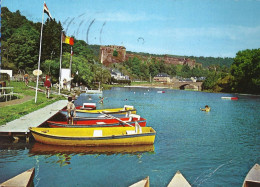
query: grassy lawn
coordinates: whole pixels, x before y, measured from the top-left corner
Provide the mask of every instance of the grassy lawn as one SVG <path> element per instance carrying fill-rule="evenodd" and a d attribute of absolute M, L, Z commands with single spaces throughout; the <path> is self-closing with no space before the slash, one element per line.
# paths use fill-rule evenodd
<path fill-rule="evenodd" d="M 37 98 L 37 103 L 35 103 L 35 99 L 34 99 L 35 94 L 35 90 L 25 86 L 24 82 L 9 82 L 11 83 L 6 86 L 13 87 L 14 87 L 14 92 L 16 93 L 20 93 L 19 98 L 23 98 L 25 96 L 31 96 L 34 98 L 30 100 L 26 102 L 20 104 L 16 104 L 7 106 L 4 106 L 0 108 L 0 125 L 2 125 L 6 123 L 21 117 L 38 109 L 42 108 L 59 100 L 64 99 L 66 99 L 62 96 L 56 95 L 51 95 L 49 99 L 45 97 L 45 93 L 39 92 L 38 91 Z M 35 86 L 34 83 L 30 83 L 30 86 Z M 43 87 L 39 87 L 39 88 L 44 89 Z"/>

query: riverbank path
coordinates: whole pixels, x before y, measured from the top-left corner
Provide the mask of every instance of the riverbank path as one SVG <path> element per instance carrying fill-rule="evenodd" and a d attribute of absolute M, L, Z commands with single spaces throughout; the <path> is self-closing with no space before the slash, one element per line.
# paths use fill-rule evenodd
<path fill-rule="evenodd" d="M 37 127 L 43 123 L 65 107 L 68 101 L 66 100 L 59 100 L 54 103 L 44 107 L 44 108 L 39 109 L 20 118 L 7 123 L 1 126 L 0 127 L 0 136 L 3 135 L 12 136 L 15 134 L 24 136 L 29 131 L 29 127 Z"/>

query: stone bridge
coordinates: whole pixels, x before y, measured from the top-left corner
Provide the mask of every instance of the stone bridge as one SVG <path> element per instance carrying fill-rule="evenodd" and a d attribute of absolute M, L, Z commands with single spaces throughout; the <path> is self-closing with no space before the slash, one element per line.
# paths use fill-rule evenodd
<path fill-rule="evenodd" d="M 189 89 L 201 91 L 201 88 L 202 82 L 197 82 L 187 81 L 185 82 L 175 82 L 170 86 L 174 89 L 180 89 L 182 90 Z"/>

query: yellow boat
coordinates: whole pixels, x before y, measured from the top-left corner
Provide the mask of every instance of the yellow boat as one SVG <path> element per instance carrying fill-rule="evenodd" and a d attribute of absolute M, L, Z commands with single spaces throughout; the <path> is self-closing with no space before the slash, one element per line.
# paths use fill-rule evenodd
<path fill-rule="evenodd" d="M 126 105 L 122 108 L 107 109 L 91 110 L 84 110 L 80 109 L 76 110 L 76 112 L 83 113 L 98 114 L 104 113 L 105 114 L 125 114 L 129 112 L 131 112 L 131 114 L 136 114 L 136 110 L 133 106 L 127 105 Z"/>
<path fill-rule="evenodd" d="M 43 128 L 33 127 L 29 128 L 32 134 L 36 141 L 46 144 L 59 145 L 84 146 L 103 146 L 126 145 L 150 145 L 154 143 L 156 132 L 152 127 L 139 127 L 121 127 L 105 128 L 107 127 L 101 128 Z"/>

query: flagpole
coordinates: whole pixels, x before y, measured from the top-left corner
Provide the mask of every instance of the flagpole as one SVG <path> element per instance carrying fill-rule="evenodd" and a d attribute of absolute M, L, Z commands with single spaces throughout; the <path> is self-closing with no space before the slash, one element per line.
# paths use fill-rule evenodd
<path fill-rule="evenodd" d="M 103 81 L 103 50 L 102 48 L 101 59 L 101 65 L 102 63 L 101 70 L 101 84 Z M 99 84 L 99 90 L 100 88 L 100 82 Z"/>
<path fill-rule="evenodd" d="M 61 46 L 60 59 L 60 65 L 59 78 L 59 96 L 60 94 L 61 80 L 61 70 L 62 56 L 62 39 L 63 31 L 61 31 Z"/>
<path fill-rule="evenodd" d="M 72 51 L 73 53 L 72 49 L 72 45 L 71 47 L 71 52 L 70 65 L 70 91 L 71 89 L 71 84 L 72 78 L 71 80 L 72 76 L 71 78 L 72 72 L 71 74 L 72 70 L 72 66 L 71 68 L 72 64 Z"/>
<path fill-rule="evenodd" d="M 43 27 L 44 13 L 44 9 L 43 7 L 42 22 L 41 29 L 40 44 L 39 54 L 38 65 L 37 78 L 36 87 L 35 100 L 35 104 L 37 101 L 37 96 L 38 86 L 39 78 L 40 66 L 41 52 L 42 38 Z"/>
<path fill-rule="evenodd" d="M 101 59 L 101 64 L 103 64 L 103 50 L 102 48 Z"/>

